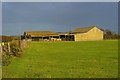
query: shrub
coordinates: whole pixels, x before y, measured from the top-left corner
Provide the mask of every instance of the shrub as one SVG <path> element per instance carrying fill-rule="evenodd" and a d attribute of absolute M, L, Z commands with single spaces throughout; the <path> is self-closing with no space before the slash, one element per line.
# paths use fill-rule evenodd
<path fill-rule="evenodd" d="M 16 40 L 12 41 L 8 43 L 9 42 L 5 43 L 6 44 L 2 46 L 2 65 L 4 66 L 8 65 L 7 66 L 11 63 L 12 59 L 12 57 L 15 57 L 13 56 L 17 57 L 21 57 L 22 55 L 22 50 L 21 46 L 22 46 L 20 41 L 19 40 Z"/>
<path fill-rule="evenodd" d="M 4 54 L 6 55 L 2 55 L 2 64 L 3 66 L 7 66 L 11 63 L 12 59 L 12 56 L 7 52 Z"/>
<path fill-rule="evenodd" d="M 12 55 L 15 56 L 20 57 L 22 54 L 22 50 L 19 45 L 18 41 L 13 41 L 10 43 L 10 47 Z"/>
<path fill-rule="evenodd" d="M 12 57 L 9 51 L 8 52 L 8 48 L 7 45 L 3 45 L 5 46 L 2 46 L 3 51 L 2 56 L 2 65 L 4 66 L 8 66 L 11 62 L 12 61 Z"/>

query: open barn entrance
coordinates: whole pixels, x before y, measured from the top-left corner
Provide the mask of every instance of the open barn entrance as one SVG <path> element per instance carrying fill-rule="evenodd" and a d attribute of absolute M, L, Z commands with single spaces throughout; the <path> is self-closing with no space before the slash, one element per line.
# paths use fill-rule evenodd
<path fill-rule="evenodd" d="M 74 41 L 74 35 L 60 35 L 61 40 L 64 41 Z"/>
<path fill-rule="evenodd" d="M 39 41 L 40 38 L 43 38 L 41 37 L 32 37 L 32 41 Z"/>
<path fill-rule="evenodd" d="M 32 41 L 40 41 L 45 40 L 49 40 L 49 35 L 48 37 L 46 36 L 44 37 L 32 37 Z"/>
<path fill-rule="evenodd" d="M 47 41 L 45 40 L 50 41 L 74 41 L 74 35 L 61 35 L 57 36 L 46 36 L 36 37 L 32 37 L 32 41 Z"/>

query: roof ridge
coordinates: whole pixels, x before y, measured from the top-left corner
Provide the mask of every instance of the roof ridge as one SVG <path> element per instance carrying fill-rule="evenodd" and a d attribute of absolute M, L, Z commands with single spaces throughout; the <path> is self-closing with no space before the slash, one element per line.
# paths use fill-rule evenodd
<path fill-rule="evenodd" d="M 46 31 L 24 31 L 27 32 L 54 32 L 52 31 L 48 31 L 44 30 Z"/>
<path fill-rule="evenodd" d="M 72 31 L 74 33 L 79 33 L 77 32 L 82 33 L 83 33 L 87 32 L 93 28 L 97 26 L 90 26 L 88 27 L 77 28 Z"/>
<path fill-rule="evenodd" d="M 97 26 L 90 26 L 88 27 L 77 27 L 80 28 L 93 28 Z"/>

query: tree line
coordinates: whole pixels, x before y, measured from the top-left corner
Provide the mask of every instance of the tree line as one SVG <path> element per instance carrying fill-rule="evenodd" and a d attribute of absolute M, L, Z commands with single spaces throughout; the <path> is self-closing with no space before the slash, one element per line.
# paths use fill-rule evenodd
<path fill-rule="evenodd" d="M 106 40 L 107 39 L 120 39 L 120 34 L 114 32 L 108 29 L 104 29 L 106 30 L 102 30 L 104 34 L 103 38 Z"/>

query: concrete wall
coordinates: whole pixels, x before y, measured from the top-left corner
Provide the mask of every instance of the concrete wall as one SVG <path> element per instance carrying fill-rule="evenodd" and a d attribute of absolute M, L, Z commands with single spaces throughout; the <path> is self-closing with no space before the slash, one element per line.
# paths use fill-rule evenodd
<path fill-rule="evenodd" d="M 75 34 L 75 41 L 88 41 L 99 40 L 103 40 L 103 31 L 102 31 L 99 29 L 95 27 L 89 31 L 85 33 L 81 33 Z"/>

